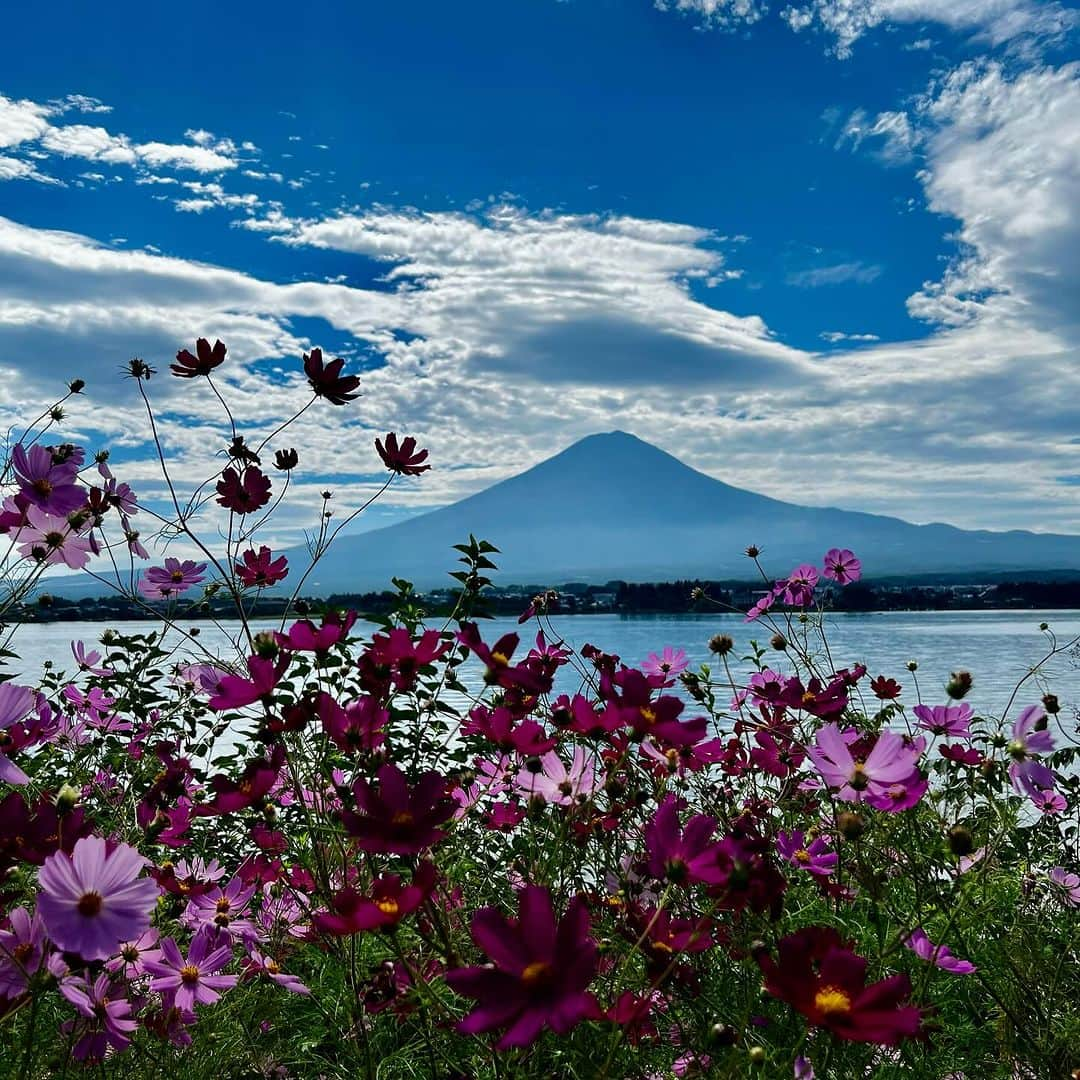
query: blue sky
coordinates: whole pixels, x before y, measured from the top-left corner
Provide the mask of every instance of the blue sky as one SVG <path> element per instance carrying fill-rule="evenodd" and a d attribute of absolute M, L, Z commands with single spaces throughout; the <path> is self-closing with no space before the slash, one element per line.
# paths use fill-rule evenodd
<path fill-rule="evenodd" d="M 116 372 L 136 352 L 161 367 L 198 334 L 225 339 L 233 361 L 228 377 L 243 421 L 266 431 L 306 396 L 297 370 L 300 351 L 318 343 L 366 372 L 357 408 L 309 412 L 295 437 L 308 469 L 280 526 L 282 543 L 308 522 L 330 477 L 343 506 L 363 497 L 377 477 L 369 445 L 380 430 L 412 431 L 430 446 L 437 468 L 370 517 L 372 524 L 466 495 L 594 431 L 626 428 L 723 480 L 782 498 L 975 526 L 1078 531 L 1080 272 L 1080 25 L 1076 6 L 1030 0 L 533 0 L 478 0 L 463 4 L 186 4 L 183 17 L 154 5 L 26 5 L 4 17 L 12 49 L 0 78 L 0 362 L 9 370 L 0 398 L 6 424 L 77 374 L 91 384 L 71 423 L 93 445 L 113 444 L 138 487 L 159 494 L 132 388 Z M 184 479 L 206 475 L 221 426 L 199 389 L 161 377 L 151 384 Z"/>

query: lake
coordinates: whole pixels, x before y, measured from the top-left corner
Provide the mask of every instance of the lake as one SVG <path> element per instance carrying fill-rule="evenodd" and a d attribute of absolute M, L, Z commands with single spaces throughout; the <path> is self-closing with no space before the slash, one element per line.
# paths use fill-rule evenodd
<path fill-rule="evenodd" d="M 837 667 L 866 662 L 872 676 L 883 672 L 902 683 L 905 703 L 914 703 L 914 688 L 905 664 L 914 658 L 918 663 L 917 676 L 923 699 L 931 704 L 944 701 L 943 686 L 953 670 L 966 669 L 974 674 L 974 689 L 968 699 L 979 713 L 999 715 L 1017 682 L 1048 653 L 1048 638 L 1038 630 L 1040 622 L 1048 622 L 1061 644 L 1080 635 L 1080 610 L 1009 611 L 848 613 L 828 615 L 826 624 L 831 653 Z M 728 633 L 737 643 L 730 660 L 747 653 L 752 636 L 766 643 L 772 631 L 762 625 L 745 623 L 738 614 L 638 615 L 596 614 L 553 618 L 553 627 L 576 649 L 589 642 L 635 665 L 667 645 L 685 649 L 693 666 L 713 660 L 706 645 L 713 633 Z M 17 627 L 13 646 L 21 657 L 6 668 L 31 682 L 46 659 L 68 672 L 74 668 L 68 642 L 81 639 L 89 647 L 99 639 L 107 624 L 90 622 L 27 624 Z M 1020 704 L 1035 702 L 1046 688 L 1057 694 L 1065 707 L 1080 704 L 1080 664 L 1074 650 L 1057 656 L 1044 668 L 1039 684 L 1029 683 L 1016 699 Z M 236 655 L 229 634 L 236 635 L 236 625 L 199 622 L 201 647 L 223 655 Z M 536 628 L 519 627 L 514 619 L 500 618 L 482 624 L 484 639 L 490 641 L 510 630 L 521 632 L 528 643 Z M 132 622 L 120 626 L 127 633 L 150 631 L 157 624 Z M 577 677 L 567 670 L 557 689 L 571 691 L 577 688 Z M 751 668 L 744 662 L 734 662 L 736 677 L 745 678 Z M 770 650 L 777 667 L 785 658 Z"/>

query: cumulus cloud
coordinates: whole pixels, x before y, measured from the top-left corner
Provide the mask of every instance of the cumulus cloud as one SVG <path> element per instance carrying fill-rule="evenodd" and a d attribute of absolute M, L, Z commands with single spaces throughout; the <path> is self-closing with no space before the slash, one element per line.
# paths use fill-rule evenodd
<path fill-rule="evenodd" d="M 672 10 L 697 18 L 701 25 L 712 28 L 731 29 L 755 23 L 768 12 L 768 4 L 762 0 L 654 0 L 656 8 L 662 11 Z"/>

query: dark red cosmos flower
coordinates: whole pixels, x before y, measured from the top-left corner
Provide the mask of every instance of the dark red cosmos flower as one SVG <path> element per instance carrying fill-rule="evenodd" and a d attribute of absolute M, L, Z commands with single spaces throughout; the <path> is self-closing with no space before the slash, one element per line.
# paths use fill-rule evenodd
<path fill-rule="evenodd" d="M 216 794 L 212 801 L 195 808 L 194 813 L 199 816 L 208 816 L 231 813 L 262 801 L 275 785 L 285 758 L 284 749 L 280 744 L 273 747 L 269 759 L 261 757 L 252 759 L 247 762 L 239 781 L 234 781 L 223 775 L 216 775 L 209 780 L 209 787 Z"/>
<path fill-rule="evenodd" d="M 416 439 L 411 436 L 406 437 L 399 446 L 396 434 L 392 432 L 387 434 L 385 445 L 376 437 L 375 447 L 384 464 L 390 471 L 403 475 L 419 476 L 423 471 L 429 470 L 432 466 L 422 463 L 428 458 L 428 450 L 416 450 Z"/>
<path fill-rule="evenodd" d="M 842 1039 L 895 1046 L 903 1039 L 920 1035 L 922 1012 L 918 1007 L 903 1004 L 911 994 L 911 985 L 907 975 L 897 974 L 867 987 L 866 982 L 867 961 L 853 952 L 832 928 L 813 926 L 784 937 L 778 944 L 778 961 L 763 949 L 755 957 L 764 975 L 766 990 L 804 1015 L 812 1026 L 824 1027 Z"/>
<path fill-rule="evenodd" d="M 216 340 L 212 349 L 207 339 L 199 338 L 196 342 L 196 356 L 186 349 L 179 350 L 176 355 L 176 363 L 169 366 L 176 377 L 189 378 L 209 375 L 213 369 L 221 365 L 226 358 L 227 348 L 220 340 Z"/>
<path fill-rule="evenodd" d="M 510 660 L 520 641 L 519 635 L 512 633 L 505 634 L 489 647 L 482 640 L 478 626 L 474 623 L 463 623 L 461 631 L 457 635 L 458 640 L 475 654 L 486 667 L 485 680 L 490 685 L 497 685 L 507 689 L 519 688 L 529 693 L 537 693 L 544 689 L 543 680 L 525 664 L 510 666 Z"/>
<path fill-rule="evenodd" d="M 77 807 L 65 814 L 60 814 L 51 798 L 43 796 L 30 807 L 18 792 L 12 792 L 0 802 L 0 878 L 19 861 L 41 866 L 47 857 L 59 850 L 70 854 L 77 840 L 93 833 L 93 822 L 88 820 L 83 807 Z"/>
<path fill-rule="evenodd" d="M 422 860 L 414 873 L 411 883 L 404 885 L 399 875 L 383 875 L 373 880 L 368 895 L 361 894 L 349 886 L 336 893 L 331 902 L 330 909 L 317 912 L 312 915 L 312 924 L 321 932 L 335 936 L 344 936 L 375 929 L 383 929 L 395 926 L 422 906 L 430 895 L 435 883 L 436 871 L 432 862 Z"/>
<path fill-rule="evenodd" d="M 707 721 L 704 716 L 681 722 L 678 718 L 685 705 L 680 699 L 670 695 L 652 698 L 652 684 L 643 673 L 635 669 L 622 669 L 610 680 L 604 675 L 601 679 L 601 694 L 618 710 L 623 722 L 629 726 L 637 737 L 651 736 L 660 743 L 675 746 L 693 745 L 701 741 L 707 733 Z"/>
<path fill-rule="evenodd" d="M 262 545 L 257 553 L 252 549 L 243 552 L 241 563 L 235 564 L 234 570 L 243 587 L 269 587 L 282 581 L 288 574 L 288 561 L 285 555 L 273 559 L 270 547 Z"/>
<path fill-rule="evenodd" d="M 223 675 L 218 682 L 216 692 L 208 701 L 209 707 L 217 711 L 247 706 L 261 700 L 269 702 L 277 685 L 289 664 L 290 657 L 286 654 L 279 657 L 276 663 L 268 659 L 253 655 L 247 659 L 250 680 L 236 675 Z"/>
<path fill-rule="evenodd" d="M 720 907 L 737 912 L 748 908 L 759 915 L 768 909 L 773 918 L 779 917 L 787 882 L 774 865 L 771 857 L 774 845 L 758 833 L 749 814 L 745 812 L 732 826 L 716 847 L 714 853 L 714 867 L 709 871 L 702 871 L 710 878 L 708 894 L 716 898 Z"/>
<path fill-rule="evenodd" d="M 519 918 L 509 920 L 494 908 L 482 908 L 473 915 L 471 926 L 473 939 L 495 965 L 463 968 L 447 972 L 446 981 L 455 992 L 478 1000 L 475 1009 L 457 1025 L 460 1033 L 476 1034 L 507 1028 L 495 1047 L 500 1050 L 532 1045 L 546 1026 L 563 1036 L 584 1019 L 600 1019 L 602 1015 L 595 999 L 587 989 L 597 970 L 598 948 L 589 934 L 589 915 L 584 901 L 575 897 L 563 917 L 557 921 L 548 888 L 528 885 L 518 893 Z"/>
<path fill-rule="evenodd" d="M 248 466 L 242 475 L 230 466 L 224 469 L 216 487 L 219 496 L 217 500 L 218 504 L 238 514 L 245 514 L 259 509 L 267 504 L 270 498 L 271 483 L 268 477 L 256 466 Z"/>
<path fill-rule="evenodd" d="M 359 377 L 341 375 L 345 361 L 339 357 L 324 366 L 323 355 L 321 348 L 314 348 L 310 355 L 304 353 L 303 360 L 304 369 L 313 392 L 318 396 L 323 397 L 334 404 L 343 405 L 357 397 L 356 391 L 360 384 Z"/>
<path fill-rule="evenodd" d="M 902 687 L 893 679 L 880 675 L 870 681 L 870 688 L 876 697 L 881 700 L 892 700 L 899 697 L 902 692 Z"/>
<path fill-rule="evenodd" d="M 433 771 L 426 772 L 412 789 L 408 786 L 405 775 L 393 764 L 385 764 L 378 771 L 378 789 L 362 778 L 357 780 L 352 788 L 358 811 L 341 810 L 340 817 L 346 829 L 355 839 L 359 848 L 372 853 L 415 854 L 443 839 L 446 833 L 436 827 L 449 819 L 458 807 L 457 801 L 447 794 L 447 783 L 444 777 Z"/>

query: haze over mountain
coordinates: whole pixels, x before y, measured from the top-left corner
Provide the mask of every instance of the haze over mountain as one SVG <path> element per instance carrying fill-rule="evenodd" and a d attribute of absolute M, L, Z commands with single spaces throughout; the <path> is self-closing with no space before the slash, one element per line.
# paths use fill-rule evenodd
<path fill-rule="evenodd" d="M 830 546 L 853 548 L 862 559 L 867 576 L 1080 569 L 1080 537 L 1017 531 L 970 531 L 943 524 L 915 525 L 893 517 L 786 503 L 726 484 L 691 468 L 669 454 L 629 434 L 617 431 L 589 436 L 530 469 L 449 506 L 367 533 L 340 537 L 309 578 L 304 592 L 318 595 L 386 588 L 391 576 L 405 577 L 421 587 L 445 585 L 457 554 L 451 548 L 472 534 L 498 546 L 499 584 L 670 580 L 684 578 L 749 578 L 751 569 L 743 551 L 749 543 L 761 545 L 769 570 L 779 577 L 800 561 L 817 561 Z M 303 549 L 287 553 L 296 571 L 308 562 Z"/>

